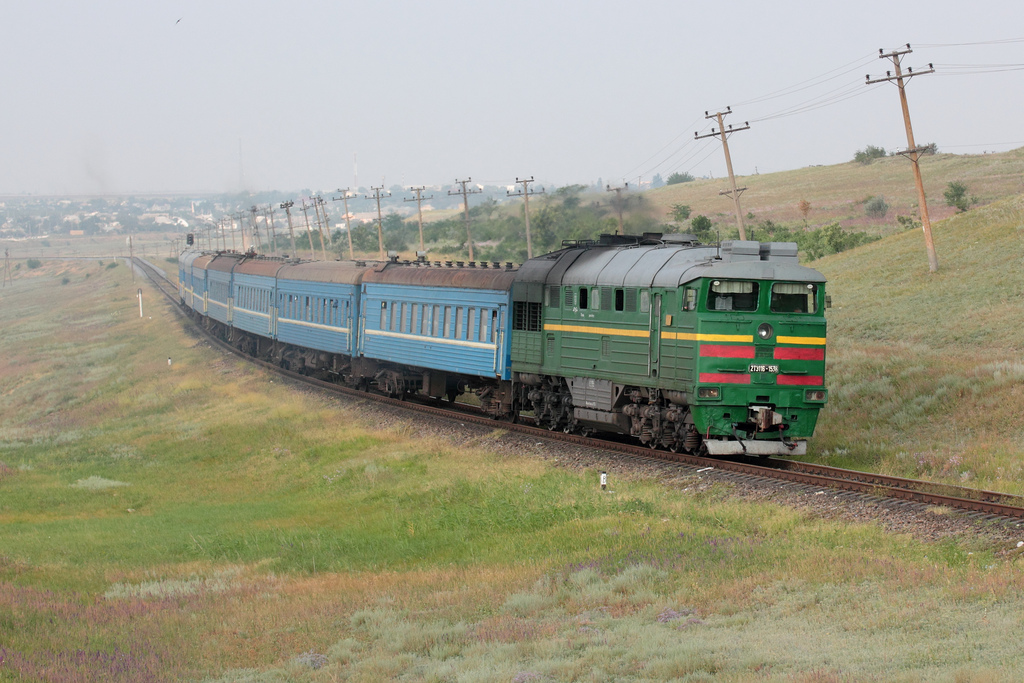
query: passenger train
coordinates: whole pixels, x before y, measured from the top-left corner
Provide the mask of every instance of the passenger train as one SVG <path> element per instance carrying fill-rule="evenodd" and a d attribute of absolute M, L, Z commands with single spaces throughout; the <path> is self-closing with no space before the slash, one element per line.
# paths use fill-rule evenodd
<path fill-rule="evenodd" d="M 824 378 L 826 335 L 824 276 L 798 264 L 796 244 L 734 241 L 708 246 L 687 235 L 648 233 L 638 236 L 603 235 L 599 240 L 565 241 L 561 250 L 528 260 L 525 264 L 449 261 L 309 261 L 225 252 L 185 251 L 179 259 L 179 292 L 182 304 L 213 333 L 247 353 L 298 372 L 395 396 L 416 394 L 454 401 L 468 391 L 476 395 L 483 410 L 499 420 L 525 420 L 565 432 L 626 434 L 655 448 L 712 454 L 803 455 L 827 396 Z"/>

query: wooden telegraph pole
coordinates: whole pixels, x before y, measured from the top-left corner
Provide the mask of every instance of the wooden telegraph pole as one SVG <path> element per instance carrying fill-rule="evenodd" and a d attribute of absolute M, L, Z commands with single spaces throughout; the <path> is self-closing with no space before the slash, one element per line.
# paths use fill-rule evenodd
<path fill-rule="evenodd" d="M 327 223 L 325 211 L 323 217 L 323 224 L 321 221 L 321 210 L 324 200 L 318 195 L 310 197 L 315 211 L 317 225 L 323 260 L 327 260 L 323 230 L 323 228 Z M 328 240 L 330 239 L 329 232 L 328 233 Z"/>
<path fill-rule="evenodd" d="M 747 240 L 739 196 L 746 188 L 737 188 L 727 140 L 727 135 L 731 133 L 750 129 L 749 123 L 745 122 L 742 128 L 734 128 L 730 124 L 726 130 L 723 125 L 723 116 L 731 114 L 731 107 L 727 107 L 726 111 L 713 114 L 706 111 L 706 119 L 717 119 L 718 125 L 718 130 L 713 129 L 710 133 L 701 136 L 695 131 L 695 140 L 715 136 L 721 136 L 723 148 L 731 185 L 731 190 L 721 190 L 719 195 L 731 195 L 734 202 L 738 232 L 741 240 Z"/>
<path fill-rule="evenodd" d="M 515 183 L 523 185 L 523 189 L 515 193 L 507 191 L 507 195 L 511 197 L 516 196 L 523 196 L 524 200 L 524 208 L 525 224 L 527 247 L 527 259 L 532 258 L 532 243 L 530 227 L 529 208 L 529 196 L 535 194 L 544 194 L 544 189 L 537 191 L 532 191 L 528 190 L 528 184 L 534 182 L 533 175 L 528 179 L 520 179 L 517 177 Z"/>
<path fill-rule="evenodd" d="M 471 182 L 471 177 L 464 180 L 456 180 L 455 182 L 461 185 L 461 190 L 453 192 L 448 190 L 448 195 L 453 195 L 462 194 L 464 201 L 464 217 L 467 234 L 468 252 L 470 261 L 475 261 L 474 252 L 474 245 L 471 237 L 469 211 L 468 206 L 468 194 L 474 194 L 481 193 L 482 189 L 467 190 L 467 183 Z"/>
<path fill-rule="evenodd" d="M 616 234 L 620 235 L 624 234 L 623 211 L 624 211 L 625 202 L 622 198 L 621 193 L 628 189 L 628 183 L 624 183 L 623 187 L 611 187 L 610 184 L 606 186 L 606 191 L 609 192 L 615 191 L 616 197 L 614 201 L 614 205 L 618 214 L 618 226 Z"/>
<path fill-rule="evenodd" d="M 378 217 L 377 226 L 379 246 L 379 257 L 382 262 L 386 259 L 382 234 L 382 214 L 380 201 L 381 197 L 390 197 L 391 193 L 381 194 L 384 188 L 383 185 L 379 187 L 370 186 L 374 192 L 374 196 L 376 200 Z"/>
<path fill-rule="evenodd" d="M 9 281 L 13 287 L 13 275 L 11 271 L 10 262 L 10 256 L 9 249 L 5 248 L 4 278 L 3 282 L 3 286 L 6 287 Z"/>
<path fill-rule="evenodd" d="M 427 197 L 423 197 L 421 192 L 425 190 L 425 187 L 413 187 L 409 190 L 415 192 L 416 196 L 415 198 L 402 198 L 406 202 L 413 201 L 417 202 L 420 251 L 425 254 L 425 250 L 423 234 L 422 207 L 422 201 L 425 199 L 432 199 L 433 195 Z"/>
<path fill-rule="evenodd" d="M 929 264 L 929 271 L 935 273 L 938 269 L 938 261 L 933 241 L 924 188 L 919 166 L 919 157 L 922 149 L 917 147 L 914 140 L 904 82 L 915 76 L 934 73 L 933 65 L 929 62 L 927 70 L 914 72 L 910 67 L 904 75 L 901 68 L 901 57 L 912 52 L 909 42 L 904 49 L 885 53 L 883 49 L 879 49 L 879 59 L 891 59 L 894 65 L 895 74 L 887 70 L 886 76 L 874 79 L 866 74 L 866 85 L 887 81 L 897 83 L 908 143 L 908 149 L 899 153 L 911 159 L 918 194 L 920 214 Z"/>
<path fill-rule="evenodd" d="M 348 199 L 352 197 L 349 194 L 349 188 L 339 189 L 337 191 L 343 194 L 341 197 L 332 197 L 332 201 L 343 201 L 347 231 L 347 238 L 349 250 L 349 256 L 350 260 L 354 260 L 354 254 L 351 231 L 351 217 L 348 208 Z"/>

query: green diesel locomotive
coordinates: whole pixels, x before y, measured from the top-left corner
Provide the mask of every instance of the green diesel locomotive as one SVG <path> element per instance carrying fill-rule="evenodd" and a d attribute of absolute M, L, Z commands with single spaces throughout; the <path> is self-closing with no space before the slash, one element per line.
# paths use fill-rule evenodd
<path fill-rule="evenodd" d="M 596 241 L 568 241 L 562 250 L 530 260 L 519 269 L 512 287 L 513 314 L 510 353 L 518 413 L 553 430 L 626 433 L 653 447 L 712 454 L 803 455 L 827 396 L 824 380 L 826 337 L 824 276 L 799 264 L 794 243 L 723 242 L 720 246 L 699 245 L 693 236 L 650 233 L 640 236 L 605 235 Z"/>

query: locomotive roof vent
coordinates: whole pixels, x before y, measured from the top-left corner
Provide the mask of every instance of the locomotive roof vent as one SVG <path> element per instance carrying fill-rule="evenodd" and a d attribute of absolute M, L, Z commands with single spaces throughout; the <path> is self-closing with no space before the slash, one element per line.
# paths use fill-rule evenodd
<path fill-rule="evenodd" d="M 451 261 L 445 261 L 445 267 L 449 268 L 453 267 L 453 262 Z"/>
<path fill-rule="evenodd" d="M 501 265 L 499 261 L 495 261 L 491 263 L 491 267 L 496 269 L 500 268 L 500 264 Z"/>
<path fill-rule="evenodd" d="M 480 267 L 483 268 L 489 268 L 489 263 L 485 261 L 481 261 L 480 263 Z"/>
<path fill-rule="evenodd" d="M 417 251 L 416 254 L 417 261 L 421 262 L 425 262 L 426 260 L 427 252 L 423 251 Z"/>
<path fill-rule="evenodd" d="M 760 251 L 760 245 L 757 241 L 741 240 L 728 240 L 721 243 L 722 260 L 728 262 L 751 261 L 757 261 L 761 260 Z"/>
<path fill-rule="evenodd" d="M 364 267 L 367 265 L 366 261 L 361 260 L 358 260 L 354 262 L 357 267 Z"/>
<path fill-rule="evenodd" d="M 388 251 L 387 254 L 388 259 L 393 263 L 397 263 L 398 259 L 398 252 L 394 251 Z"/>
<path fill-rule="evenodd" d="M 513 268 L 513 263 L 511 262 L 506 262 L 505 265 L 505 269 L 508 270 L 512 270 Z"/>
<path fill-rule="evenodd" d="M 462 268 L 465 264 L 465 262 L 461 261 L 456 261 L 456 267 Z"/>
<path fill-rule="evenodd" d="M 475 261 L 470 261 L 468 265 L 468 267 L 472 268 L 476 268 L 477 265 Z"/>
<path fill-rule="evenodd" d="M 761 260 L 784 263 L 798 264 L 798 244 L 791 242 L 770 242 L 760 244 L 760 254 Z"/>

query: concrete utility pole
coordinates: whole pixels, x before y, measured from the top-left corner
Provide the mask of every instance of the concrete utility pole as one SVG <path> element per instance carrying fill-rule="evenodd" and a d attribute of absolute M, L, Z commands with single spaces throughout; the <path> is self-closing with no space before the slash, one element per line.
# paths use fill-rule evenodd
<path fill-rule="evenodd" d="M 239 221 L 239 229 L 241 234 L 242 248 L 242 252 L 248 252 L 249 249 L 248 238 L 243 220 L 245 213 L 240 212 L 231 216 Z"/>
<path fill-rule="evenodd" d="M 617 197 L 613 200 L 613 204 L 617 211 L 618 215 L 618 228 L 616 234 L 620 235 L 624 234 L 623 213 L 625 204 L 625 200 L 622 199 L 621 193 L 628 189 L 628 183 L 624 183 L 623 187 L 618 187 L 614 188 L 609 185 L 606 186 L 606 191 L 609 192 L 615 191 Z"/>
<path fill-rule="evenodd" d="M 711 133 L 700 135 L 695 131 L 695 140 L 715 136 L 721 136 L 725 158 L 730 179 L 731 189 L 720 191 L 719 195 L 731 195 L 733 199 L 735 208 L 738 231 L 741 240 L 747 240 L 739 197 L 747 188 L 737 188 L 727 140 L 727 135 L 731 133 L 750 129 L 749 123 L 745 122 L 742 128 L 734 128 L 730 124 L 726 130 L 723 124 L 723 116 L 733 113 L 730 105 L 725 112 L 718 112 L 711 114 L 706 111 L 706 119 L 716 118 L 718 123 L 718 131 L 712 129 Z"/>
<path fill-rule="evenodd" d="M 413 187 L 409 189 L 417 194 L 415 198 L 403 198 L 404 202 L 417 201 L 418 215 L 419 236 L 420 244 L 420 251 L 425 252 L 423 233 L 422 208 L 422 201 L 425 199 L 433 199 L 433 194 L 429 197 L 423 197 L 421 192 L 425 190 L 425 187 Z"/>
<path fill-rule="evenodd" d="M 9 249 L 5 247 L 5 254 L 4 273 L 3 286 L 6 287 L 9 281 L 13 287 L 13 276 L 10 265 L 10 256 Z"/>
<path fill-rule="evenodd" d="M 310 198 L 314 207 L 323 260 L 327 260 L 323 230 L 323 225 L 326 224 L 326 213 L 323 217 L 323 223 L 321 223 L 321 214 L 320 210 L 324 200 L 318 195 Z"/>
<path fill-rule="evenodd" d="M 301 207 L 304 215 L 305 223 L 307 230 L 307 234 L 310 246 L 311 257 L 310 260 L 315 262 L 315 247 L 312 234 L 311 227 L 308 217 L 306 198 L 303 198 Z"/>
<path fill-rule="evenodd" d="M 273 209 L 272 205 L 268 205 L 268 207 L 262 210 L 265 226 L 270 237 L 271 245 L 271 254 L 277 257 L 276 228 L 273 217 Z"/>
<path fill-rule="evenodd" d="M 286 211 L 287 222 L 289 230 L 291 249 L 291 258 L 298 258 L 295 242 L 294 231 L 290 210 L 294 203 L 293 201 L 287 201 L 280 204 L 280 207 Z"/>
<path fill-rule="evenodd" d="M 374 191 L 374 196 L 376 200 L 378 217 L 377 226 L 379 246 L 379 257 L 382 262 L 386 259 L 382 234 L 382 214 L 380 201 L 382 197 L 390 197 L 391 193 L 382 194 L 383 186 L 370 188 Z"/>
<path fill-rule="evenodd" d="M 461 184 L 462 189 L 456 192 L 448 191 L 448 195 L 452 196 L 462 193 L 464 201 L 464 215 L 467 237 L 469 260 L 474 262 L 474 245 L 471 237 L 469 211 L 468 206 L 468 194 L 474 194 L 481 193 L 482 189 L 467 190 L 467 183 L 471 182 L 471 177 L 464 180 L 455 180 L 456 184 Z"/>
<path fill-rule="evenodd" d="M 350 260 L 354 260 L 354 254 L 351 230 L 351 217 L 348 208 L 348 199 L 351 198 L 349 194 L 349 188 L 339 189 L 337 191 L 342 193 L 342 197 L 332 197 L 332 201 L 343 201 L 345 214 L 347 238 L 348 239 L 349 255 Z"/>
<path fill-rule="evenodd" d="M 933 65 L 929 62 L 927 70 L 914 72 L 910 67 L 905 75 L 901 69 L 901 57 L 912 52 L 909 42 L 904 49 L 885 54 L 883 49 L 879 49 L 879 59 L 891 59 L 894 65 L 895 74 L 887 70 L 885 77 L 872 79 L 870 75 L 866 75 L 866 85 L 886 81 L 895 82 L 898 87 L 908 144 L 908 149 L 900 153 L 911 160 L 918 193 L 920 214 L 929 264 L 929 271 L 933 273 L 938 270 L 938 261 L 933 241 L 930 222 L 919 164 L 919 158 L 922 148 L 917 147 L 914 140 L 905 88 L 905 80 L 909 81 L 914 76 L 934 73 Z"/>
<path fill-rule="evenodd" d="M 255 252 L 259 253 L 262 243 L 259 232 L 256 216 L 259 211 L 257 207 L 254 204 L 250 209 L 250 221 L 254 239 Z"/>
<path fill-rule="evenodd" d="M 229 224 L 231 229 L 230 231 L 231 235 L 232 247 L 232 252 L 236 251 L 235 237 L 235 233 L 233 227 L 233 222 L 227 217 L 222 217 L 220 220 L 221 224 L 222 236 L 229 226 Z M 226 236 L 224 239 L 225 251 L 226 249 Z"/>
<path fill-rule="evenodd" d="M 535 194 L 544 194 L 544 188 L 539 191 L 529 191 L 528 184 L 534 182 L 533 175 L 528 179 L 520 179 L 517 177 L 515 183 L 523 185 L 523 190 L 515 193 L 507 191 L 508 197 L 519 196 L 524 196 L 524 208 L 525 224 L 527 247 L 527 257 L 532 259 L 532 243 L 530 227 L 529 210 L 529 196 Z"/>

